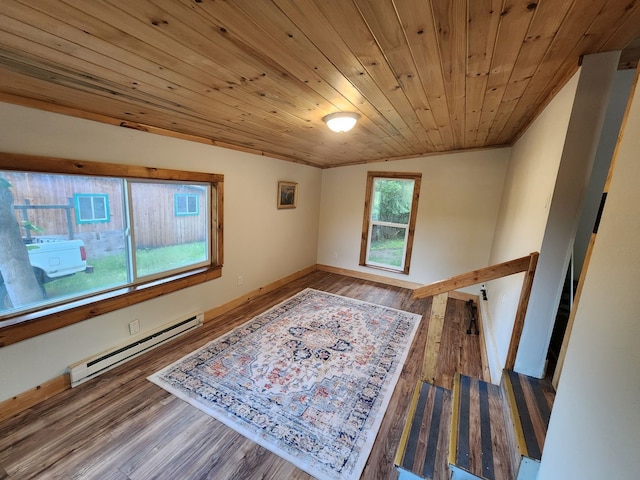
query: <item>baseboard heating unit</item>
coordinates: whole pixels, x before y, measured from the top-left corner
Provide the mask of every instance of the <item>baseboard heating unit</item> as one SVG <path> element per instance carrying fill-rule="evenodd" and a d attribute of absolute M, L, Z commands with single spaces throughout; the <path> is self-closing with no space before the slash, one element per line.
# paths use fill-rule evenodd
<path fill-rule="evenodd" d="M 165 325 L 153 331 L 144 333 L 132 338 L 129 342 L 69 366 L 70 379 L 72 388 L 111 369 L 161 344 L 203 324 L 204 315 L 201 311 Z"/>

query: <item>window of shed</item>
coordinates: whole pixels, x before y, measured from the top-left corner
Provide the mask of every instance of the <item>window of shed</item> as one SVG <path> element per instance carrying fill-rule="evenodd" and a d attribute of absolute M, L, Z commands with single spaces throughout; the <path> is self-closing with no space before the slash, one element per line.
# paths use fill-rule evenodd
<path fill-rule="evenodd" d="M 94 194 L 74 193 L 74 199 L 76 218 L 77 224 L 92 223 L 109 222 L 110 213 L 109 210 L 109 202 L 108 195 L 104 194 Z"/>
<path fill-rule="evenodd" d="M 175 216 L 182 216 L 199 215 L 199 198 L 196 194 L 191 194 L 175 193 L 174 200 Z"/>

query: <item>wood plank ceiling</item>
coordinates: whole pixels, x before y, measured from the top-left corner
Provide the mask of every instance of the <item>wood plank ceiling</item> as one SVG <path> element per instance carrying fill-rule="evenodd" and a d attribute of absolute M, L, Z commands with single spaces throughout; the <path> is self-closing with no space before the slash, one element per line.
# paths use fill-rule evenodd
<path fill-rule="evenodd" d="M 433 153 L 511 144 L 577 69 L 581 55 L 630 48 L 621 61 L 627 68 L 636 66 L 640 28 L 640 0 L 41 0 L 2 0 L 0 11 L 0 100 L 8 101 L 202 141 L 323 167 L 410 157 Z M 354 111 L 363 116 L 353 131 L 339 135 L 329 131 L 321 118 L 339 110 Z"/>

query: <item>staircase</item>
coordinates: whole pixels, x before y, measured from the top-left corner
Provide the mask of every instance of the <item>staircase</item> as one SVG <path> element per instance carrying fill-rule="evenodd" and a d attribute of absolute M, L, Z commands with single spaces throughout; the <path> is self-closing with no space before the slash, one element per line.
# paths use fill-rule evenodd
<path fill-rule="evenodd" d="M 448 432 L 451 419 L 451 406 L 452 402 L 451 391 L 427 382 L 419 381 L 416 387 L 395 461 L 399 471 L 399 479 L 417 479 L 446 480 L 450 477 L 447 466 L 448 436 L 443 432 Z"/>
<path fill-rule="evenodd" d="M 511 428 L 507 429 L 512 468 L 512 478 L 520 480 L 536 479 L 552 408 L 555 395 L 555 391 L 549 381 L 538 379 L 504 370 L 501 385 L 503 396 L 506 400 L 503 404 L 505 416 L 511 423 Z"/>
<path fill-rule="evenodd" d="M 416 387 L 395 461 L 399 474 L 399 479 L 460 480 L 476 479 L 497 480 L 532 480 L 536 478 L 555 392 L 547 381 L 536 379 L 505 370 L 500 387 L 465 375 L 455 374 L 453 391 L 421 381 Z"/>
<path fill-rule="evenodd" d="M 571 273 L 572 264 L 570 266 L 566 276 L 557 311 L 548 350 L 547 358 L 548 364 L 546 368 L 546 372 L 554 372 L 557 365 L 565 334 L 569 319 L 573 301 L 578 284 L 578 280 L 572 280 Z"/>

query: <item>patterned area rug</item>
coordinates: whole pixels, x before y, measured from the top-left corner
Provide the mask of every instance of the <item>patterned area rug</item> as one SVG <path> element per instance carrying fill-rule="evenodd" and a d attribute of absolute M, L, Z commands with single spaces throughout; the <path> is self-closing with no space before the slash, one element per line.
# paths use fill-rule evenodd
<path fill-rule="evenodd" d="M 307 289 L 151 376 L 150 380 L 319 479 L 358 479 L 361 475 L 421 318 L 414 314 L 311 289 Z"/>

